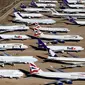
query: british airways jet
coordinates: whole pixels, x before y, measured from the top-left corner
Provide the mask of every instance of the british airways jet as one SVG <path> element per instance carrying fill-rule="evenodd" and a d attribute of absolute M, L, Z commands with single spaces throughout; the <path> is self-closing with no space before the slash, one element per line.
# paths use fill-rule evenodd
<path fill-rule="evenodd" d="M 62 71 L 54 72 L 47 72 L 43 71 L 33 63 L 29 63 L 30 69 L 30 74 L 35 75 L 39 77 L 45 78 L 56 79 L 56 80 L 46 84 L 45 85 L 55 84 L 59 85 L 63 85 L 63 83 L 70 84 L 74 83 L 71 81 L 76 80 L 85 80 L 85 72 L 60 72 Z"/>
<path fill-rule="evenodd" d="M 48 32 L 53 32 L 51 33 L 56 34 L 57 32 L 64 33 L 65 32 L 66 33 L 70 31 L 68 28 L 57 27 L 51 28 L 53 27 L 42 27 L 37 23 L 34 24 L 36 25 L 32 28 L 35 29 L 35 28 L 41 30 L 39 31 Z"/>
<path fill-rule="evenodd" d="M 34 36 L 42 39 L 51 40 L 55 40 L 60 42 L 63 41 L 63 42 L 68 41 L 78 41 L 83 40 L 83 37 L 82 37 L 78 35 L 58 35 L 46 34 L 42 33 L 39 29 L 34 29 Z"/>

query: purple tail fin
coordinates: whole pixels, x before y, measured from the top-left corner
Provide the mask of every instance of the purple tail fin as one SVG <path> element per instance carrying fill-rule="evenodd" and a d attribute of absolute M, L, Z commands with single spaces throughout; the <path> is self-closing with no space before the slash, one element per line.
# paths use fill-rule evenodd
<path fill-rule="evenodd" d="M 13 8 L 14 10 L 14 12 L 18 12 L 19 11 L 15 8 Z"/>
<path fill-rule="evenodd" d="M 75 24 L 77 24 L 77 23 L 74 19 L 74 17 L 73 19 L 70 15 L 69 17 L 69 21 Z"/>
<path fill-rule="evenodd" d="M 26 4 L 25 6 L 22 2 L 20 5 L 21 8 L 26 8 Z"/>
<path fill-rule="evenodd" d="M 63 3 L 64 5 L 69 7 L 69 5 L 67 4 L 69 4 L 67 0 L 63 0 Z"/>
<path fill-rule="evenodd" d="M 35 7 L 37 7 L 36 2 L 33 1 L 35 0 L 32 0 L 30 4 L 30 6 Z"/>
<path fill-rule="evenodd" d="M 50 57 L 59 57 L 53 52 L 55 51 L 52 51 L 49 47 L 48 49 L 48 53 Z"/>
<path fill-rule="evenodd" d="M 21 12 L 17 12 L 17 14 L 21 17 L 23 16 L 19 13 Z"/>
<path fill-rule="evenodd" d="M 47 46 L 40 40 L 42 39 L 38 39 L 38 47 L 41 48 L 47 49 Z"/>

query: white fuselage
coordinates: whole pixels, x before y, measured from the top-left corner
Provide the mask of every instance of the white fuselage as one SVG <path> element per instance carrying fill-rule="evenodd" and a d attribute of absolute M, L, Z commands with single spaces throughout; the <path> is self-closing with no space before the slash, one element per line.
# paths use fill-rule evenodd
<path fill-rule="evenodd" d="M 61 61 L 65 61 L 69 62 L 67 61 L 72 62 L 79 62 L 84 63 L 85 62 L 85 58 L 79 58 L 67 57 L 59 57 L 61 56 L 57 57 L 54 57 L 48 56 L 48 59 L 53 60 Z"/>
<path fill-rule="evenodd" d="M 54 51 L 69 51 L 76 52 L 84 50 L 85 49 L 80 46 L 46 46 L 49 48 Z"/>
<path fill-rule="evenodd" d="M 6 69 L 0 69 L 0 78 L 19 78 L 23 76 L 24 75 L 21 71 L 17 70 L 13 70 L 9 69 L 10 70 Z"/>
<path fill-rule="evenodd" d="M 74 41 L 78 41 L 83 39 L 81 36 L 77 35 L 52 35 L 42 34 L 42 33 L 38 36 L 41 38 L 48 39 L 59 40 L 72 41 L 70 40 Z"/>
<path fill-rule="evenodd" d="M 22 25 L 18 25 L 8 26 L 4 25 L 6 26 L 0 25 L 0 32 L 7 31 L 18 31 L 16 30 L 21 31 L 28 30 L 30 28 L 28 26 Z"/>
<path fill-rule="evenodd" d="M 60 16 L 64 17 L 62 16 L 67 17 L 69 16 L 81 18 L 85 18 L 85 14 L 83 13 L 71 13 L 73 14 L 69 13 L 54 13 L 53 15 Z"/>
<path fill-rule="evenodd" d="M 57 3 L 57 1 L 55 0 L 38 0 L 38 2 L 41 2 L 46 3 L 44 2 L 49 3 Z"/>
<path fill-rule="evenodd" d="M 49 12 L 51 10 L 47 8 L 23 8 L 22 10 L 26 11 L 27 12 Z"/>
<path fill-rule="evenodd" d="M 22 17 L 34 18 L 43 17 L 43 15 L 39 13 L 27 13 L 21 12 L 19 13 L 23 16 Z"/>
<path fill-rule="evenodd" d="M 36 3 L 36 2 L 34 3 L 38 6 L 36 7 L 56 7 L 56 4 L 48 3 Z"/>
<path fill-rule="evenodd" d="M 6 43 L 4 44 L 0 44 L 0 50 L 6 50 L 19 49 L 27 49 L 29 47 L 21 43 Z"/>
<path fill-rule="evenodd" d="M 47 72 L 41 71 L 37 74 L 36 75 L 48 78 L 55 78 L 58 79 L 56 78 L 60 79 L 58 78 L 65 79 L 76 79 L 74 80 L 79 79 L 85 79 L 85 72 Z"/>
<path fill-rule="evenodd" d="M 6 34 L 0 34 L 0 38 L 3 39 L 13 39 L 17 40 L 15 39 L 20 40 L 28 39 L 30 38 L 26 35 L 18 35 Z"/>
<path fill-rule="evenodd" d="M 8 64 L 13 63 L 23 63 L 36 62 L 38 60 L 32 56 L 0 56 L 0 62 L 3 63 L 10 63 Z"/>
<path fill-rule="evenodd" d="M 70 9 L 62 9 L 62 11 L 69 13 L 76 12 L 74 13 L 79 13 L 80 12 L 85 13 L 85 9 L 72 9 L 68 8 Z"/>
<path fill-rule="evenodd" d="M 85 8 L 85 5 L 81 4 L 69 4 L 68 3 L 69 7 L 74 8 Z"/>
<path fill-rule="evenodd" d="M 41 30 L 40 31 L 53 32 L 66 32 L 71 31 L 66 28 L 58 28 L 60 27 L 56 28 L 45 27 L 41 27 L 37 29 Z"/>
<path fill-rule="evenodd" d="M 15 17 L 14 21 L 19 22 L 21 22 L 31 24 L 37 23 L 42 24 L 52 24 L 56 23 L 56 21 L 52 19 L 26 19 L 20 18 L 22 19 L 16 18 Z"/>
<path fill-rule="evenodd" d="M 85 3 L 85 0 L 67 0 L 69 4 L 70 3 L 75 3 L 73 4 L 80 3 Z"/>
<path fill-rule="evenodd" d="M 77 24 L 81 25 L 85 25 L 85 21 L 79 21 L 75 20 Z"/>

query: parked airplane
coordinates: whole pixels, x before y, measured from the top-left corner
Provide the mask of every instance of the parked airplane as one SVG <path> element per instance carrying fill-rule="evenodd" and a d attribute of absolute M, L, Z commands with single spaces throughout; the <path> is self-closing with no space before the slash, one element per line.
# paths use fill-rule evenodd
<path fill-rule="evenodd" d="M 72 3 L 74 4 L 85 3 L 85 0 L 67 0 L 69 4 L 73 4 Z"/>
<path fill-rule="evenodd" d="M 29 27 L 24 25 L 10 25 L 12 26 L 4 25 L 0 25 L 0 33 L 12 31 L 24 31 L 29 29 Z"/>
<path fill-rule="evenodd" d="M 67 8 L 69 9 L 60 9 L 64 12 L 71 13 L 85 13 L 85 9 L 73 9 Z"/>
<path fill-rule="evenodd" d="M 55 84 L 59 85 L 63 85 L 63 83 L 70 84 L 72 84 L 72 81 L 75 80 L 80 80 L 78 79 L 83 80 L 85 79 L 85 72 L 47 72 L 43 71 L 33 63 L 31 63 L 29 64 L 30 68 L 30 74 L 34 75 L 45 78 L 50 78 L 54 79 L 55 77 L 56 80 L 52 82 L 45 84 L 46 85 Z"/>
<path fill-rule="evenodd" d="M 17 64 L 26 64 L 30 62 L 34 62 L 39 61 L 37 59 L 32 56 L 15 56 L 9 55 L 5 53 L 4 56 L 0 56 L 0 65 L 3 67 L 7 64 L 15 66 L 13 65 Z"/>
<path fill-rule="evenodd" d="M 71 31 L 67 29 L 69 28 L 59 28 L 61 27 L 56 28 L 46 27 L 42 27 L 37 23 L 35 23 L 35 27 L 32 28 L 35 29 L 39 29 L 40 31 L 49 32 L 53 32 L 51 33 L 56 34 L 58 32 L 66 32 Z"/>
<path fill-rule="evenodd" d="M 23 4 L 21 4 L 20 7 L 21 7 L 23 11 L 30 12 L 49 12 L 51 10 L 48 8 L 29 8 L 27 7 Z"/>
<path fill-rule="evenodd" d="M 47 3 L 58 3 L 58 1 L 56 0 L 38 0 L 38 2 Z"/>
<path fill-rule="evenodd" d="M 0 44 L 0 49 L 1 51 L 6 50 L 23 50 L 28 48 L 28 46 L 27 46 L 22 43 L 2 43 L 4 44 Z"/>
<path fill-rule="evenodd" d="M 85 5 L 83 4 L 69 4 L 67 0 L 63 0 L 63 2 L 67 7 L 74 8 L 85 8 Z"/>
<path fill-rule="evenodd" d="M 45 43 L 43 43 L 39 38 L 38 40 L 38 48 L 42 48 L 45 49 L 49 48 L 56 52 L 78 52 L 83 50 L 85 49 L 80 46 L 46 46 Z"/>
<path fill-rule="evenodd" d="M 69 17 L 69 21 L 77 25 L 85 25 L 85 21 L 80 21 L 73 19 L 75 18 Z"/>
<path fill-rule="evenodd" d="M 66 17 L 70 16 L 80 18 L 85 18 L 85 14 L 83 13 L 61 13 L 57 12 L 54 8 L 51 8 L 52 16 L 55 16 Z"/>
<path fill-rule="evenodd" d="M 14 9 L 14 13 L 15 13 L 19 12 L 23 18 L 38 18 L 43 17 L 43 15 L 39 13 L 29 13 L 25 12 L 24 14 L 24 12 L 20 12 L 16 9 Z"/>
<path fill-rule="evenodd" d="M 0 34 L 0 39 L 7 40 L 13 39 L 14 40 L 23 40 L 28 39 L 30 38 L 26 35 L 22 35 L 10 34 Z"/>
<path fill-rule="evenodd" d="M 52 19 L 26 19 L 22 18 L 21 14 L 18 12 L 13 14 L 15 15 L 15 17 L 13 21 L 18 22 L 22 22 L 28 24 L 32 24 L 36 23 L 43 24 L 52 24 L 56 23 L 56 21 Z"/>
<path fill-rule="evenodd" d="M 80 58 L 76 56 L 70 57 L 65 57 L 56 55 L 51 49 L 47 48 L 48 50 L 49 55 L 47 59 L 45 60 L 54 60 L 58 61 L 65 62 L 68 64 L 80 65 L 80 66 L 84 64 L 85 64 L 85 58 Z"/>
<path fill-rule="evenodd" d="M 40 39 L 52 40 L 56 40 L 56 42 L 60 42 L 71 41 L 78 41 L 83 40 L 83 37 L 82 37 L 78 35 L 57 35 L 47 34 L 43 34 L 40 30 L 36 29 L 34 29 L 34 36 L 37 37 L 42 38 Z"/>
<path fill-rule="evenodd" d="M 0 78 L 20 78 L 24 75 L 23 72 L 22 72 L 19 70 L 6 69 L 0 69 Z"/>
<path fill-rule="evenodd" d="M 32 0 L 30 4 L 29 5 L 33 7 L 44 7 L 42 8 L 50 7 L 48 8 L 56 7 L 56 4 L 54 3 L 39 3 L 38 1 L 38 3 L 33 0 Z"/>

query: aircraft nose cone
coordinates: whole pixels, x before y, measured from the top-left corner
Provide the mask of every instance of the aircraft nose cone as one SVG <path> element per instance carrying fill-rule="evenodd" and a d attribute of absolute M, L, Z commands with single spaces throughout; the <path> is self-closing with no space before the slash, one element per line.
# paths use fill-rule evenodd
<path fill-rule="evenodd" d="M 80 36 L 80 40 L 83 40 L 85 38 L 81 37 Z"/>

